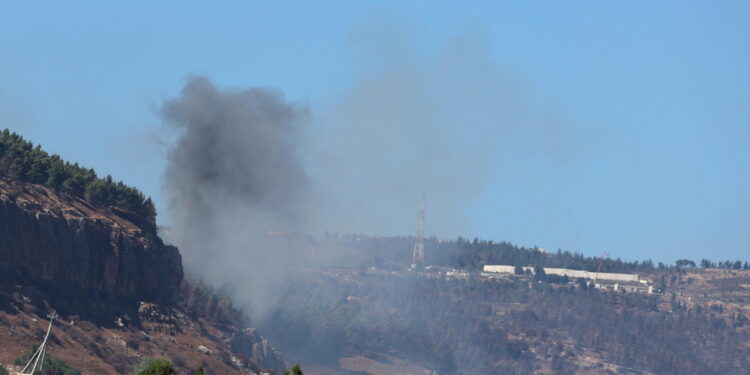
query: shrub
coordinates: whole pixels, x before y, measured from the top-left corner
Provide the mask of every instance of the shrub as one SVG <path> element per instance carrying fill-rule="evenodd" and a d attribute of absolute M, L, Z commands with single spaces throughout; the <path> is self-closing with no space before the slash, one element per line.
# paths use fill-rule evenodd
<path fill-rule="evenodd" d="M 177 373 L 170 361 L 163 359 L 146 359 L 139 364 L 129 375 L 176 375 Z"/>
<path fill-rule="evenodd" d="M 290 369 L 285 370 L 284 375 L 304 375 L 304 374 L 300 366 L 300 364 L 297 364 Z"/>

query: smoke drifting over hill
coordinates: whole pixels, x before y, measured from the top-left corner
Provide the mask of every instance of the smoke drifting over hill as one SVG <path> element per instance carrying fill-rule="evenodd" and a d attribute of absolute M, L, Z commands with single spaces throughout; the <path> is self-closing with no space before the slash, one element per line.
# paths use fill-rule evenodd
<path fill-rule="evenodd" d="M 165 174 L 166 188 L 172 221 L 172 229 L 169 237 L 181 247 L 187 269 L 194 275 L 201 276 L 220 286 L 243 288 L 239 298 L 246 305 L 258 301 L 264 301 L 254 306 L 271 304 L 273 283 L 281 279 L 282 264 L 293 256 L 289 253 L 282 254 L 265 233 L 269 231 L 303 231 L 307 215 L 305 208 L 308 193 L 308 180 L 298 154 L 299 125 L 307 118 L 304 110 L 286 102 L 280 93 L 258 88 L 234 91 L 217 89 L 207 78 L 195 77 L 188 81 L 179 97 L 165 103 L 161 110 L 164 119 L 179 131 L 178 139 L 168 153 L 168 166 Z"/>
<path fill-rule="evenodd" d="M 215 283 L 243 289 L 238 299 L 248 306 L 273 306 L 271 289 L 285 278 L 291 262 L 310 262 L 304 251 L 268 238 L 267 230 L 319 235 L 325 232 L 409 235 L 415 227 L 417 199 L 421 189 L 428 189 L 427 235 L 472 235 L 464 210 L 483 192 L 491 176 L 502 172 L 501 154 L 540 146 L 549 150 L 560 150 L 547 134 L 561 134 L 562 125 L 529 102 L 524 91 L 492 62 L 480 38 L 470 36 L 456 39 L 426 64 L 415 57 L 409 46 L 355 32 L 353 40 L 364 49 L 366 72 L 345 96 L 336 99 L 331 106 L 313 111 L 286 101 L 281 93 L 264 88 L 222 89 L 203 76 L 190 78 L 178 98 L 165 102 L 160 111 L 164 120 L 177 130 L 176 142 L 169 148 L 165 192 L 169 202 L 173 240 L 184 254 L 186 269 Z M 550 158 L 543 151 L 529 158 Z"/>

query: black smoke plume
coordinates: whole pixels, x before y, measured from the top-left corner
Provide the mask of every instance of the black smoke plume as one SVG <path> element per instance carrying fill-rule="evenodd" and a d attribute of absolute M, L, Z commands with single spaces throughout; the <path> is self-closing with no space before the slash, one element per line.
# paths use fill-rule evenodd
<path fill-rule="evenodd" d="M 284 278 L 279 273 L 284 263 L 296 258 L 289 249 L 272 240 L 271 234 L 282 232 L 296 233 L 303 230 L 307 219 L 306 203 L 309 185 L 298 151 L 300 128 L 306 121 L 306 109 L 287 103 L 280 93 L 261 88 L 238 90 L 219 90 L 205 77 L 193 77 L 188 80 L 179 97 L 166 102 L 161 108 L 162 117 L 177 131 L 175 144 L 168 150 L 168 164 L 165 174 L 165 190 L 169 205 L 171 218 L 169 238 L 180 246 L 188 272 L 205 278 L 213 284 L 242 290 L 239 300 L 254 313 L 261 313 L 262 305 L 271 305 L 274 283 Z"/>

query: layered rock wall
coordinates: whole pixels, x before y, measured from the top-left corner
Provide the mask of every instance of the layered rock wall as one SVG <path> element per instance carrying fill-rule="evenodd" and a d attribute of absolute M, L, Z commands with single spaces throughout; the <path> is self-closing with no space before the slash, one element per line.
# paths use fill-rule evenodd
<path fill-rule="evenodd" d="M 64 289 L 77 289 L 119 298 L 146 300 L 170 303 L 176 298 L 183 274 L 180 254 L 175 247 L 166 245 L 159 239 L 151 225 L 137 225 L 110 209 L 93 207 L 79 199 L 61 196 L 39 185 L 12 185 L 7 181 L 0 181 L 0 278 L 20 282 L 46 283 Z"/>

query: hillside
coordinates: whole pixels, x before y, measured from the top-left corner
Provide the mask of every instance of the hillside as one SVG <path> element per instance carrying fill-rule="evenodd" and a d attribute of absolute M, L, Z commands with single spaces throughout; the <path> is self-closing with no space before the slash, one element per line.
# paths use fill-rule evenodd
<path fill-rule="evenodd" d="M 184 279 L 180 254 L 177 248 L 164 244 L 157 234 L 151 202 L 136 189 L 114 182 L 110 178 L 98 179 L 93 171 L 63 162 L 56 156 L 51 156 L 14 134 L 6 131 L 0 134 L 0 346 L 0 364 L 11 369 L 16 359 L 42 340 L 47 323 L 46 314 L 55 310 L 60 316 L 53 327 L 48 353 L 85 374 L 125 374 L 144 358 L 161 357 L 171 359 L 181 373 L 189 373 L 202 365 L 214 373 L 231 374 L 247 374 L 282 371 L 286 364 L 280 353 L 250 327 L 227 298 L 218 295 L 208 286 Z M 62 166 L 62 172 L 56 176 L 55 166 Z"/>
<path fill-rule="evenodd" d="M 444 271 L 406 272 L 412 239 L 352 236 L 321 239 L 306 238 L 301 245 L 318 254 L 318 261 L 294 270 L 304 275 L 303 282 L 294 282 L 278 292 L 283 302 L 265 321 L 253 322 L 289 357 L 302 360 L 309 375 L 331 375 L 412 373 L 461 374 L 486 373 L 517 374 L 743 374 L 750 364 L 750 332 L 746 322 L 750 301 L 750 270 L 660 266 L 647 262 L 604 261 L 603 266 L 607 271 L 634 272 L 658 286 L 664 293 L 627 293 L 593 289 L 576 282 L 541 282 L 528 274 L 489 279 L 475 271 L 484 263 L 503 263 L 592 268 L 598 259 L 563 252 L 551 253 L 479 241 L 427 241 L 427 260 L 442 269 L 464 270 L 451 277 Z M 219 296 L 207 286 L 183 279 L 178 250 L 161 242 L 150 224 L 140 225 L 142 218 L 121 208 L 98 206 L 81 198 L 44 186 L 2 177 L 0 181 L 0 244 L 2 272 L 0 294 L 0 363 L 7 365 L 39 341 L 44 332 L 47 312 L 55 308 L 62 316 L 53 329 L 50 353 L 85 373 L 109 374 L 124 373 L 146 357 L 169 357 L 183 374 L 202 365 L 214 373 L 235 374 L 279 370 L 286 365 L 281 355 L 244 320 L 228 299 Z"/>
<path fill-rule="evenodd" d="M 148 303 L 141 303 L 137 306 L 136 315 L 124 314 L 114 319 L 112 324 L 98 324 L 75 315 L 65 315 L 56 322 L 51 334 L 49 352 L 55 358 L 60 359 L 84 374 L 126 374 L 138 363 L 147 358 L 166 358 L 172 361 L 179 373 L 188 374 L 201 366 L 217 374 L 237 374 L 276 373 L 286 365 L 280 354 L 252 329 L 224 323 L 210 318 L 195 317 L 187 313 L 181 306 L 169 307 Z M 16 369 L 14 361 L 23 354 L 27 354 L 32 346 L 39 343 L 47 328 L 46 309 L 39 309 L 36 304 L 44 302 L 24 287 L 16 288 L 4 288 L 0 294 L 3 304 L 0 309 L 0 363 L 9 370 Z"/>
<path fill-rule="evenodd" d="M 352 267 L 336 265 L 309 270 L 308 279 L 284 289 L 285 302 L 272 318 L 260 325 L 286 354 L 319 365 L 311 368 L 313 375 L 359 373 L 378 375 L 419 368 L 442 374 L 706 374 L 746 374 L 750 364 L 750 328 L 746 323 L 750 307 L 749 271 L 674 267 L 637 267 L 639 276 L 661 287 L 664 293 L 633 293 L 594 288 L 576 280 L 563 281 L 551 278 L 543 282 L 531 275 L 485 276 L 468 268 L 463 272 L 437 271 L 407 272 L 408 258 L 402 264 L 380 261 L 388 251 L 409 253 L 409 241 L 398 238 L 378 238 L 359 236 L 315 242 L 312 247 L 348 247 Z M 463 262 L 463 254 L 477 255 L 479 246 L 495 257 L 509 257 L 518 251 L 529 252 L 526 256 L 557 265 L 566 255 L 547 254 L 506 245 L 494 247 L 478 242 L 446 241 L 425 251 L 433 251 L 433 261 L 452 253 L 444 259 Z M 623 269 L 635 267 L 634 263 L 618 262 Z M 457 266 L 449 260 L 441 266 Z"/>
<path fill-rule="evenodd" d="M 44 336 L 49 311 L 60 313 L 53 329 L 48 353 L 85 374 L 124 374 L 144 359 L 158 357 L 171 359 L 180 373 L 190 373 L 200 366 L 215 374 L 280 373 L 288 364 L 282 355 L 302 361 L 307 375 L 474 374 L 572 374 L 595 375 L 630 374 L 747 374 L 750 367 L 750 263 L 701 260 L 700 265 L 684 258 L 671 265 L 593 257 L 561 250 L 554 252 L 489 241 L 425 239 L 425 268 L 408 272 L 413 237 L 326 236 L 320 239 L 286 232 L 268 232 L 266 240 L 291 258 L 279 272 L 290 275 L 272 293 L 280 302 L 269 302 L 266 316 L 250 324 L 227 295 L 218 293 L 209 285 L 184 277 L 180 252 L 160 239 L 150 201 L 138 190 L 52 156 L 14 134 L 4 131 L 0 137 L 0 364 L 9 369 Z M 602 282 L 544 274 L 545 267 L 638 275 L 629 292 Z M 491 274 L 482 272 L 487 264 L 508 265 L 513 273 Z M 236 297 L 244 292 L 242 287 L 232 290 Z"/>

